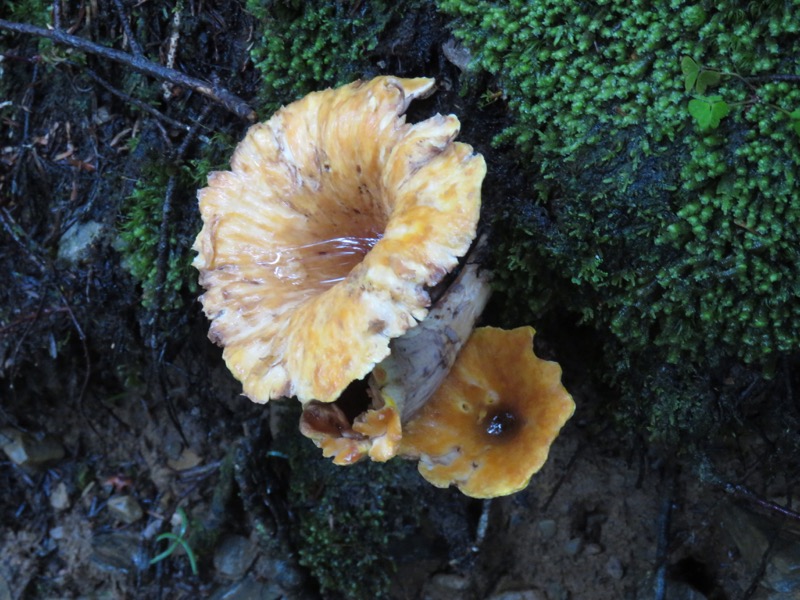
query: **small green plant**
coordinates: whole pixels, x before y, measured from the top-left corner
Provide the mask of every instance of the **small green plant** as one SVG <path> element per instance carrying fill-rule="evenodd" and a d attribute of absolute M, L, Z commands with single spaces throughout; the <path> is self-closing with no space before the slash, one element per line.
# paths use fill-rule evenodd
<path fill-rule="evenodd" d="M 697 96 L 689 101 L 688 110 L 692 117 L 694 117 L 701 131 L 717 128 L 722 120 L 729 113 L 730 108 L 727 102 L 725 102 L 721 96 L 716 95 L 714 96 Z"/>
<path fill-rule="evenodd" d="M 759 103 L 768 106 L 789 118 L 793 130 L 800 136 L 800 108 L 791 112 L 775 104 L 763 101 L 758 95 L 758 91 L 748 79 L 736 73 L 722 71 L 702 66 L 689 56 L 683 56 L 681 60 L 681 70 L 683 74 L 686 93 L 697 93 L 688 104 L 688 111 L 698 124 L 700 131 L 706 131 L 717 128 L 723 118 L 729 114 L 732 106 L 744 107 Z M 751 89 L 752 93 L 748 100 L 737 102 L 728 102 L 720 95 L 705 96 L 707 90 L 720 84 L 723 80 L 729 78 L 737 79 Z"/>
<path fill-rule="evenodd" d="M 186 538 L 188 527 L 188 519 L 184 509 L 179 507 L 176 512 L 178 523 L 178 533 L 168 532 L 162 533 L 156 537 L 157 543 L 168 539 L 170 543 L 166 550 L 152 558 L 149 562 L 150 566 L 156 564 L 172 555 L 179 546 L 183 549 L 189 561 L 191 570 L 194 575 L 198 575 L 197 560 L 195 554 Z"/>

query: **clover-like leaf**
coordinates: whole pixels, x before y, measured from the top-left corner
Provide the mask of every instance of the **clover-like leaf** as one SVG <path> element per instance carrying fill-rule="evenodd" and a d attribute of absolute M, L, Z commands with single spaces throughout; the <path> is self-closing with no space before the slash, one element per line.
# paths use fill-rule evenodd
<path fill-rule="evenodd" d="M 727 102 L 724 101 L 721 96 L 697 96 L 689 102 L 688 108 L 690 115 L 695 119 L 701 130 L 713 129 L 719 126 L 721 119 L 725 117 L 729 112 L 730 108 Z"/>
<path fill-rule="evenodd" d="M 701 69 L 696 62 L 689 56 L 684 56 L 681 60 L 681 69 L 684 75 L 685 89 L 687 93 L 692 91 L 694 87 Z"/>
<path fill-rule="evenodd" d="M 708 87 L 712 87 L 718 84 L 721 78 L 720 71 L 702 70 L 697 77 L 695 87 L 698 94 L 705 94 Z"/>

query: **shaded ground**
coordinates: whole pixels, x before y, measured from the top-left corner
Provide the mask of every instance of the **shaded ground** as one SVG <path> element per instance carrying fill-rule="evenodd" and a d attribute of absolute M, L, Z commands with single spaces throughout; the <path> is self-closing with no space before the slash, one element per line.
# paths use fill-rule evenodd
<path fill-rule="evenodd" d="M 753 408 L 737 434 L 696 453 L 670 454 L 619 434 L 605 408 L 612 393 L 591 376 L 593 332 L 565 322 L 539 323 L 543 355 L 560 360 L 579 409 L 554 448 L 550 461 L 525 492 L 485 504 L 423 484 L 411 464 L 334 469 L 294 430 L 297 417 L 288 406 L 256 406 L 245 399 L 206 337 L 207 323 L 197 303 L 187 249 L 198 227 L 193 194 L 209 169 L 221 163 L 249 124 L 185 85 L 168 86 L 101 57 L 88 57 L 33 36 L 1 35 L 0 267 L 7 280 L 0 294 L 0 517 L 0 598 L 369 598 L 386 588 L 394 598 L 485 598 L 565 600 L 569 598 L 797 598 L 800 551 L 792 526 L 799 521 L 792 507 L 793 472 L 775 452 L 776 440 L 795 435 L 767 408 L 775 401 L 796 411 L 797 365 L 787 360 L 771 384 L 738 370 L 725 385 L 740 386 Z M 247 55 L 255 23 L 241 7 L 226 3 L 183 6 L 181 23 L 155 5 L 99 1 L 92 4 L 60 3 L 62 29 L 133 53 L 117 6 L 134 13 L 138 41 L 151 61 L 166 64 L 174 32 L 179 32 L 177 70 L 209 79 L 257 105 L 258 77 Z M 528 186 L 510 152 L 487 144 L 507 119 L 502 102 L 479 99 L 480 81 L 467 96 L 459 96 L 461 71 L 442 48 L 449 37 L 442 20 L 429 10 L 415 30 L 399 23 L 371 56 L 374 69 L 436 76 L 441 90 L 411 113 L 414 120 L 437 111 L 460 114 L 463 138 L 485 154 L 491 171 L 485 187 L 486 221 L 512 199 L 526 198 Z M 42 24 L 53 20 L 50 8 L 31 1 L 0 9 L 0 17 Z"/>

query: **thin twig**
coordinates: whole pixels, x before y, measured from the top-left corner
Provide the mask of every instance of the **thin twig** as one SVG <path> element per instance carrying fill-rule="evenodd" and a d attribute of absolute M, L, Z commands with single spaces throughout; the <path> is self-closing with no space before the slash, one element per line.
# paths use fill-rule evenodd
<path fill-rule="evenodd" d="M 656 561 L 656 570 L 653 600 L 665 600 L 667 591 L 666 578 L 669 551 L 669 543 L 672 505 L 676 479 L 674 469 L 669 466 L 666 481 L 666 490 L 662 502 L 658 522 L 657 540 Z"/>
<path fill-rule="evenodd" d="M 56 30 L 61 28 L 61 0 L 53 0 L 53 26 Z"/>
<path fill-rule="evenodd" d="M 66 307 L 57 307 L 59 308 L 43 309 L 37 310 L 34 314 L 30 314 L 19 318 L 12 322 L 0 328 L 0 336 L 3 336 L 8 331 L 20 326 L 29 321 L 36 321 L 40 316 L 44 316 L 52 314 L 67 312 Z M 24 337 L 25 333 L 24 333 L 19 337 Z"/>
<path fill-rule="evenodd" d="M 784 82 L 800 83 L 800 75 L 788 74 L 769 74 L 765 75 L 742 77 L 745 82 L 756 82 L 754 83 L 775 81 Z"/>
<path fill-rule="evenodd" d="M 168 269 L 170 248 L 169 239 L 172 209 L 172 199 L 176 185 L 176 178 L 172 174 L 167 183 L 162 210 L 157 251 L 156 276 L 154 304 L 154 312 L 151 322 L 151 347 L 155 349 L 157 345 L 158 325 L 159 316 L 162 306 L 165 289 L 166 277 Z M 199 118 L 185 136 L 181 144 L 176 151 L 173 159 L 176 164 L 182 160 L 190 145 L 196 137 L 210 109 L 208 105 Z"/>
<path fill-rule="evenodd" d="M 130 96 L 119 90 L 103 79 L 96 73 L 92 70 L 84 67 L 86 74 L 97 83 L 114 95 L 146 112 L 154 117 L 163 121 L 168 124 L 186 131 L 190 130 L 191 126 L 171 118 L 144 102 Z"/>
<path fill-rule="evenodd" d="M 144 58 L 101 45 L 95 43 L 77 36 L 71 35 L 59 30 L 50 30 L 28 24 L 11 22 L 0 18 L 0 29 L 46 38 L 58 43 L 126 65 L 143 74 L 170 82 L 176 85 L 190 88 L 218 103 L 238 116 L 253 122 L 256 118 L 256 114 L 246 102 L 226 89 L 197 78 L 191 77 L 173 69 L 169 69 Z"/>
<path fill-rule="evenodd" d="M 60 285 L 56 285 L 59 296 L 65 308 L 71 319 L 74 328 L 81 342 L 86 368 L 77 401 L 79 410 L 87 421 L 90 427 L 98 436 L 102 437 L 84 411 L 84 399 L 92 370 L 92 364 L 88 348 L 87 338 L 70 305 L 64 292 Z M 27 236 L 23 230 L 18 226 L 10 212 L 3 206 L 0 210 L 0 222 L 14 241 L 27 255 L 32 262 L 39 268 L 43 275 L 54 274 L 55 269 L 34 253 L 25 243 L 20 235 L 20 231 Z"/>
<path fill-rule="evenodd" d="M 20 152 L 13 169 L 11 184 L 11 191 L 15 196 L 18 192 L 18 176 L 24 162 L 25 154 L 29 149 L 28 142 L 30 130 L 30 120 L 31 108 L 34 96 L 34 92 L 38 77 L 38 63 L 34 65 L 30 84 L 24 94 L 21 106 L 23 113 L 23 133 L 19 144 Z"/>
<path fill-rule="evenodd" d="M 180 29 L 181 15 L 183 8 L 183 1 L 179 0 L 174 8 L 168 47 L 166 58 L 166 67 L 172 69 L 174 66 L 177 54 L 178 41 L 180 36 Z M 172 90 L 166 81 L 162 84 L 163 98 L 166 101 L 172 97 Z"/>
<path fill-rule="evenodd" d="M 130 24 L 127 14 L 121 0 L 114 0 L 115 7 L 122 27 L 132 53 L 138 57 L 143 57 L 144 55 L 142 48 L 134 36 Z"/>
<path fill-rule="evenodd" d="M 742 600 L 749 600 L 757 590 L 764 576 L 776 542 L 778 538 L 778 529 L 772 530 L 767 547 L 763 553 L 758 567 L 748 587 L 742 595 Z"/>
<path fill-rule="evenodd" d="M 568 462 L 555 486 L 541 508 L 542 513 L 546 511 L 567 478 L 571 473 L 572 468 L 577 460 L 585 445 L 581 442 L 575 450 Z"/>
<path fill-rule="evenodd" d="M 737 498 L 746 500 L 770 511 L 777 513 L 782 516 L 793 520 L 800 521 L 800 513 L 794 511 L 787 507 L 779 505 L 770 501 L 763 499 L 744 486 L 736 484 L 726 484 L 723 489 L 728 493 Z"/>
<path fill-rule="evenodd" d="M 476 529 L 476 533 L 471 550 L 475 553 L 479 552 L 487 534 L 492 501 L 491 499 L 487 499 L 482 502 L 481 514 Z"/>

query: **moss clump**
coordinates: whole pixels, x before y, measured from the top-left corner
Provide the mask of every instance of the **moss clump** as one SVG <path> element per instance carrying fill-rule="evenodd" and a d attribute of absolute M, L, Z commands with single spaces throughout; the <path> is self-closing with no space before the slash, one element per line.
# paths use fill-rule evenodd
<path fill-rule="evenodd" d="M 678 380 L 672 385 L 650 385 L 639 375 L 664 365 L 693 364 L 702 372 L 733 357 L 755 365 L 771 365 L 779 355 L 800 349 L 800 227 L 800 205 L 796 201 L 800 141 L 789 114 L 800 107 L 800 83 L 770 78 L 775 74 L 797 74 L 800 22 L 795 18 L 800 2 L 768 2 L 750 6 L 731 1 L 711 5 L 680 0 L 577 2 L 554 1 L 497 3 L 480 0 L 442 0 L 439 7 L 454 17 L 453 32 L 473 52 L 474 66 L 494 74 L 516 120 L 496 141 L 516 143 L 537 180 L 534 200 L 506 206 L 499 260 L 500 285 L 523 304 L 511 318 L 527 318 L 556 302 L 582 314 L 583 319 L 612 334 L 610 345 L 617 383 L 630 393 L 651 390 L 653 413 L 644 419 L 657 432 L 657 421 L 691 429 L 686 416 L 697 404 L 688 370 L 668 369 Z M 681 56 L 691 57 L 699 66 L 739 76 L 705 76 L 706 94 L 722 97 L 731 109 L 716 127 L 700 128 L 687 109 L 692 96 L 681 70 Z M 642 405 L 642 398 L 628 398 L 632 404 Z"/>
<path fill-rule="evenodd" d="M 248 0 L 247 8 L 262 23 L 263 29 L 260 43 L 256 44 L 251 53 L 254 63 L 263 76 L 261 95 L 264 107 L 267 111 L 274 111 L 282 104 L 292 101 L 314 90 L 346 83 L 378 70 L 377 60 L 370 60 L 388 26 L 421 3 L 417 1 L 402 3 L 380 1 L 370 2 L 331 2 L 323 0 L 278 2 L 263 0 Z"/>
<path fill-rule="evenodd" d="M 173 225 L 168 234 L 168 255 L 162 290 L 158 293 L 159 275 L 158 260 L 164 204 L 170 179 L 174 178 L 172 206 L 195 206 L 188 198 L 193 198 L 198 188 L 204 186 L 209 172 L 226 168 L 224 162 L 231 153 L 232 143 L 225 134 L 214 135 L 204 146 L 201 157 L 179 166 L 163 164 L 163 158 L 153 157 L 145 167 L 131 194 L 127 197 L 122 206 L 117 247 L 123 257 L 122 264 L 142 286 L 142 306 L 147 309 L 172 310 L 182 307 L 186 294 L 197 294 L 196 272 L 190 267 L 193 257 L 191 247 L 197 228 L 195 210 L 187 211 L 187 215 L 180 215 L 178 210 L 173 210 L 170 220 Z M 159 299 L 161 306 L 154 306 Z"/>
<path fill-rule="evenodd" d="M 698 4 L 681 0 L 607 0 L 597 3 L 545 1 L 497 3 L 479 0 L 440 1 L 441 8 L 455 17 L 454 33 L 473 53 L 475 65 L 495 74 L 516 120 L 496 141 L 516 143 L 537 178 L 536 201 L 508 207 L 504 228 L 515 230 L 501 242 L 501 284 L 532 311 L 542 310 L 553 297 L 613 336 L 630 370 L 642 366 L 636 355 L 643 352 L 657 362 L 715 365 L 732 356 L 753 364 L 771 364 L 777 355 L 800 347 L 800 269 L 800 205 L 794 197 L 800 162 L 800 139 L 786 114 L 800 107 L 800 83 L 770 79 L 771 74 L 796 73 L 796 57 L 800 51 L 800 22 L 793 18 L 800 2 Z M 716 128 L 699 128 L 691 117 L 680 57 L 689 56 L 705 68 L 740 74 L 712 81 L 708 93 L 723 97 L 731 109 Z"/>
<path fill-rule="evenodd" d="M 614 1 L 591 5 L 575 2 L 512 3 L 503 9 L 486 2 L 442 2 L 444 8 L 461 16 L 456 33 L 474 50 L 479 64 L 497 75 L 519 119 L 499 139 L 515 139 L 527 153 L 542 179 L 540 197 L 552 211 L 547 226 L 525 222 L 530 239 L 545 234 L 540 249 L 524 246 L 524 235 L 511 250 L 511 267 L 528 266 L 534 252 L 561 271 L 584 292 L 576 301 L 587 318 L 601 318 L 622 338 L 636 346 L 661 345 L 675 361 L 683 351 L 692 359 L 720 351 L 755 362 L 797 347 L 800 340 L 800 306 L 793 300 L 800 286 L 798 259 L 800 206 L 792 199 L 800 158 L 800 141 L 786 116 L 766 103 L 800 108 L 800 84 L 762 81 L 756 85 L 760 101 L 733 111 L 716 131 L 697 131 L 689 115 L 679 59 L 681 55 L 696 56 L 701 63 L 752 75 L 789 72 L 800 46 L 799 27 L 788 9 L 772 11 L 760 4 L 757 13 L 740 10 L 738 2 L 709 14 L 695 4 L 675 0 L 652 3 Z M 745 103 L 754 91 L 734 79 L 720 83 L 719 95 Z"/>
<path fill-rule="evenodd" d="M 419 512 L 425 507 L 420 498 L 421 482 L 412 463 L 401 461 L 382 463 L 363 462 L 350 467 L 338 467 L 320 457 L 320 451 L 307 439 L 296 436 L 285 441 L 290 459 L 291 476 L 288 499 L 291 508 L 298 521 L 291 534 L 298 551 L 300 563 L 308 569 L 323 591 L 337 593 L 347 598 L 382 598 L 388 596 L 390 579 L 394 571 L 393 546 L 413 533 L 419 524 Z"/>

